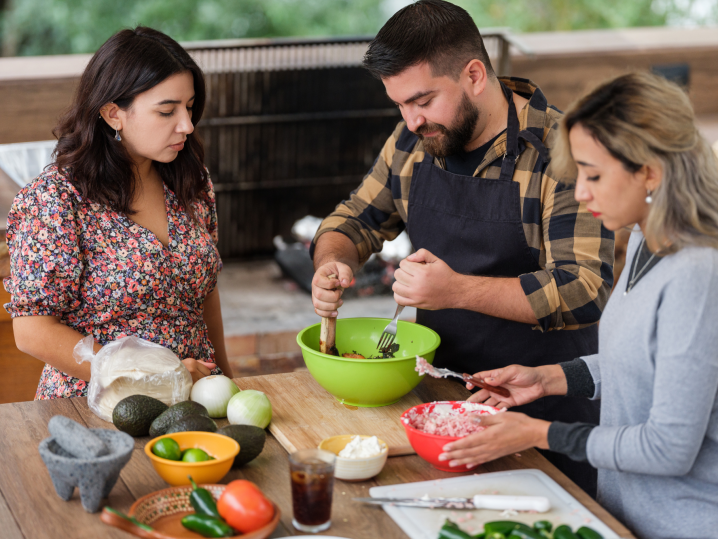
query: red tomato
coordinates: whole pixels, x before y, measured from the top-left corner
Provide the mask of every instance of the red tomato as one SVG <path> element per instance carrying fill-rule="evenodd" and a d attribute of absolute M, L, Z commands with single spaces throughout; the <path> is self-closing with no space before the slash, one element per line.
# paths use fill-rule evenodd
<path fill-rule="evenodd" d="M 222 517 L 229 525 L 243 533 L 249 533 L 261 528 L 270 522 L 274 515 L 274 508 L 272 504 L 255 484 L 246 480 L 236 480 L 229 483 L 220 497 L 217 504 L 218 511 Z"/>

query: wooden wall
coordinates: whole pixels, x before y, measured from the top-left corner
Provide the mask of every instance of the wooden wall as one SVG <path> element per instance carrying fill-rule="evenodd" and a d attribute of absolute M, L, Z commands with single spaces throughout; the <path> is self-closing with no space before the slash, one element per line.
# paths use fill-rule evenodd
<path fill-rule="evenodd" d="M 59 117 L 71 102 L 78 78 L 64 78 L 60 79 L 9 80 L 0 80 L 0 101 L 2 108 L 0 115 L 0 144 L 32 141 L 53 140 L 52 130 L 55 126 Z"/>
<path fill-rule="evenodd" d="M 512 73 L 517 76 L 529 78 L 539 84 L 551 103 L 565 110 L 571 102 L 592 86 L 614 75 L 633 69 L 649 69 L 654 66 L 682 63 L 689 63 L 691 72 L 690 93 L 697 115 L 718 114 L 718 103 L 714 89 L 718 87 L 718 46 L 678 46 L 662 49 L 652 48 L 593 52 L 584 50 L 580 53 L 567 52 L 539 54 L 533 56 L 513 55 L 512 60 Z M 76 59 L 62 56 L 62 62 L 68 65 L 65 75 L 59 76 L 59 70 L 47 79 L 25 76 L 32 71 L 32 63 L 37 61 L 38 67 L 47 66 L 47 58 L 28 58 L 22 60 L 29 63 L 13 78 L 0 73 L 0 144 L 53 139 L 52 130 L 59 116 L 69 105 L 87 55 L 77 55 Z M 670 42 L 671 36 L 667 34 L 666 41 Z M 606 33 L 606 39 L 610 39 L 611 33 Z M 11 59 L 0 59 L 0 63 Z"/>
<path fill-rule="evenodd" d="M 535 57 L 518 56 L 513 58 L 512 75 L 530 79 L 539 85 L 551 104 L 565 111 L 571 102 L 599 83 L 614 76 L 633 70 L 649 70 L 653 67 L 684 63 L 690 66 L 689 94 L 692 100 L 697 115 L 718 114 L 718 100 L 715 95 L 718 84 L 718 47 L 693 47 L 681 49 L 606 52 L 586 54 L 569 54 L 539 55 Z"/>

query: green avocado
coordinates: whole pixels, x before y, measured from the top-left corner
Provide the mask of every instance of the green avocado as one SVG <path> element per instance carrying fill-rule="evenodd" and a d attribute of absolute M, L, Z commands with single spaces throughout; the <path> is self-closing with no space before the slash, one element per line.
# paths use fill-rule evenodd
<path fill-rule="evenodd" d="M 217 432 L 217 424 L 210 418 L 203 415 L 190 415 L 182 418 L 170 425 L 165 434 L 175 433 L 176 432 L 194 431 Z"/>
<path fill-rule="evenodd" d="M 255 426 L 247 425 L 228 425 L 217 430 L 217 433 L 234 439 L 240 446 L 240 452 L 235 458 L 232 468 L 238 468 L 253 460 L 262 452 L 266 438 L 266 434 L 265 430 Z"/>
<path fill-rule="evenodd" d="M 154 420 L 151 425 L 149 431 L 150 436 L 155 437 L 160 436 L 167 433 L 167 429 L 174 423 L 187 416 L 198 415 L 209 417 L 207 409 L 200 404 L 189 400 L 181 402 L 169 407 Z"/>
<path fill-rule="evenodd" d="M 113 423 L 118 430 L 125 432 L 135 437 L 146 436 L 150 433 L 150 427 L 155 419 L 169 408 L 166 404 L 154 398 L 144 395 L 137 394 L 129 396 L 121 400 L 115 407 L 113 411 L 112 418 Z"/>

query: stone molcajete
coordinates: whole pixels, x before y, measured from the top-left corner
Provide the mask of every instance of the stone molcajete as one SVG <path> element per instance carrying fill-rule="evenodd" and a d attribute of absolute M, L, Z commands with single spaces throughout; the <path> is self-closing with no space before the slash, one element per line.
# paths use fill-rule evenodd
<path fill-rule="evenodd" d="M 134 442 L 131 436 L 122 432 L 105 429 L 88 429 L 65 416 L 54 416 L 47 425 L 52 436 L 43 440 L 39 446 L 39 452 L 48 469 L 57 494 L 66 501 L 71 499 L 75 487 L 79 487 L 81 502 L 86 511 L 95 512 L 99 509 L 102 498 L 107 497 L 117 481 L 121 470 L 131 458 Z"/>

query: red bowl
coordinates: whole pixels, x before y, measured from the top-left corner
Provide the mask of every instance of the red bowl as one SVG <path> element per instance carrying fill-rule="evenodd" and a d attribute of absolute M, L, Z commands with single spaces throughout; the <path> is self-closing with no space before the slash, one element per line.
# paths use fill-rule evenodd
<path fill-rule="evenodd" d="M 452 409 L 458 409 L 467 401 L 436 401 L 438 402 L 427 403 L 415 406 L 405 411 L 401 417 L 401 421 L 405 429 L 407 437 L 411 445 L 418 455 L 437 469 L 448 472 L 466 472 L 465 466 L 449 467 L 449 461 L 439 461 L 438 457 L 443 452 L 443 447 L 448 443 L 459 439 L 462 437 L 445 436 L 427 433 L 417 429 L 409 424 L 409 415 L 414 411 L 418 413 L 431 413 L 436 405 L 442 404 L 443 405 L 448 404 L 452 405 Z M 498 409 L 487 406 L 486 407 L 499 411 Z"/>

